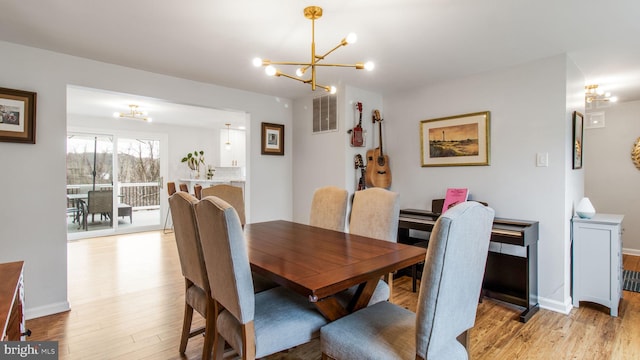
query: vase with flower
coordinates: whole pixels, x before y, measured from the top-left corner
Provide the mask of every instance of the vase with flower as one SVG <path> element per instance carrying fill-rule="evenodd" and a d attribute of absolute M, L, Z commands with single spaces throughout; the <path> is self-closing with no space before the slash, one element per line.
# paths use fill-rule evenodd
<path fill-rule="evenodd" d="M 187 155 L 182 158 L 181 162 L 186 163 L 189 168 L 192 172 L 192 178 L 196 179 L 200 179 L 200 165 L 205 163 L 204 156 L 204 151 L 200 150 L 201 151 L 195 151 L 191 153 L 187 153 Z"/>

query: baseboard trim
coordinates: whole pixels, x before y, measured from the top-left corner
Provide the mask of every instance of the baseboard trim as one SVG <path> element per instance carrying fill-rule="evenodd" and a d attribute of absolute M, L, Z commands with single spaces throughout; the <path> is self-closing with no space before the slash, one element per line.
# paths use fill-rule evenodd
<path fill-rule="evenodd" d="M 28 320 L 45 316 L 63 312 L 70 310 L 70 305 L 68 301 L 50 304 L 43 306 L 25 309 L 25 319 Z"/>
<path fill-rule="evenodd" d="M 640 250 L 636 249 L 627 248 L 623 248 L 623 254 L 635 256 L 640 256 Z"/>
<path fill-rule="evenodd" d="M 545 298 L 539 297 L 539 304 L 540 308 L 541 308 L 567 315 L 569 314 L 573 307 L 572 303 L 572 299 L 569 297 L 564 303 L 559 301 Z"/>

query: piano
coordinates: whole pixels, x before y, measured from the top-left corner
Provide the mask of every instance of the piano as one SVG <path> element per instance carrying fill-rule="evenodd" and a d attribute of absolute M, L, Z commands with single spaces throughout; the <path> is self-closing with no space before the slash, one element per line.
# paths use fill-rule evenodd
<path fill-rule="evenodd" d="M 481 295 L 499 300 L 524 308 L 518 319 L 525 324 L 539 309 L 538 298 L 537 259 L 537 248 L 539 223 L 535 221 L 494 218 L 487 261 Z M 424 210 L 412 209 L 402 209 L 399 216 L 398 237 L 398 242 L 414 245 L 429 245 L 423 238 L 410 237 L 410 230 L 418 230 L 430 232 L 440 214 Z M 415 290 L 415 269 L 413 269 L 414 281 L 414 292 Z"/>

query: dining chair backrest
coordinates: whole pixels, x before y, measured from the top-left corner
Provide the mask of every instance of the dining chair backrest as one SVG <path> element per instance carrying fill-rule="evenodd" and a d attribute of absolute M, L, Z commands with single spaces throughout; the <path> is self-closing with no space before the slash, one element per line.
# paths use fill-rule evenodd
<path fill-rule="evenodd" d="M 347 190 L 332 186 L 326 186 L 317 189 L 314 193 L 311 206 L 309 225 L 315 226 L 338 231 L 345 231 L 345 224 L 347 205 L 348 194 Z"/>
<path fill-rule="evenodd" d="M 243 191 L 241 187 L 224 184 L 216 185 L 202 189 L 202 198 L 209 196 L 215 196 L 223 200 L 232 206 L 236 211 L 239 217 L 241 225 L 244 226 L 246 222 L 245 213 L 245 205 L 244 200 Z"/>
<path fill-rule="evenodd" d="M 189 190 L 187 184 L 181 183 L 180 185 L 179 183 L 179 187 L 180 191 L 185 192 L 187 192 L 188 194 Z"/>
<path fill-rule="evenodd" d="M 351 212 L 349 227 L 349 233 L 393 242 L 397 242 L 397 237 L 399 214 L 399 194 L 385 189 L 376 187 L 355 192 Z"/>
<path fill-rule="evenodd" d="M 255 312 L 254 291 L 248 253 L 243 231 L 237 212 L 230 204 L 220 198 L 213 196 L 206 196 L 195 206 L 202 243 L 203 252 L 205 256 L 210 285 L 214 298 L 242 324 L 253 321 Z"/>
<path fill-rule="evenodd" d="M 423 271 L 416 315 L 416 352 L 424 359 L 432 359 L 434 354 L 451 351 L 453 347 L 463 350 L 456 341 L 456 337 L 474 326 L 479 296 L 482 284 L 494 215 L 494 210 L 479 203 L 470 201 L 456 205 L 439 217 L 432 231 Z"/>
<path fill-rule="evenodd" d="M 202 359 L 208 360 L 211 355 L 215 337 L 215 306 L 211 291 L 199 234 L 194 206 L 198 203 L 197 199 L 188 193 L 180 191 L 173 194 L 169 199 L 170 209 L 173 221 L 175 238 L 182 271 L 185 281 L 185 309 L 181 339 L 179 349 L 180 353 L 184 355 L 189 338 L 199 334 L 199 331 L 191 331 L 193 313 L 194 309 L 205 318 L 205 329 Z"/>
<path fill-rule="evenodd" d="M 167 188 L 168 194 L 169 196 L 173 195 L 176 191 L 176 187 L 175 182 L 167 182 Z"/>
<path fill-rule="evenodd" d="M 91 214 L 100 213 L 106 213 L 111 214 L 113 211 L 113 190 L 91 190 L 87 193 L 88 199 L 87 211 Z"/>
<path fill-rule="evenodd" d="M 200 184 L 196 184 L 194 187 L 194 194 L 196 198 L 200 200 L 202 197 L 202 186 Z"/>
<path fill-rule="evenodd" d="M 205 290 L 209 289 L 209 284 L 206 271 L 203 253 L 198 232 L 194 205 L 199 202 L 195 197 L 188 193 L 180 191 L 173 194 L 169 199 L 170 209 L 174 226 L 174 232 L 183 276 L 191 281 L 199 287 Z"/>

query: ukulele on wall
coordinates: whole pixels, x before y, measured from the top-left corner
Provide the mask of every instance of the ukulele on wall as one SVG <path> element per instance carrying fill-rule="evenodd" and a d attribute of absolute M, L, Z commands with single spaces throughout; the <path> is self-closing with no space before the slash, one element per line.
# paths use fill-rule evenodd
<path fill-rule="evenodd" d="M 366 180 L 366 187 L 377 187 L 388 188 L 390 187 L 392 178 L 389 166 L 389 161 L 388 156 L 383 153 L 382 119 L 378 110 L 373 110 L 373 123 L 378 122 L 379 126 L 379 147 L 367 151 Z"/>
<path fill-rule="evenodd" d="M 352 129 L 348 131 L 351 135 L 351 147 L 360 147 L 364 146 L 364 141 L 362 123 L 362 103 L 357 101 L 356 106 L 359 113 L 359 121 L 357 125 Z"/>
<path fill-rule="evenodd" d="M 361 175 L 358 182 L 356 190 L 358 191 L 363 190 L 366 188 L 365 181 L 365 168 L 362 156 L 360 154 L 356 154 L 354 159 L 355 165 L 355 170 L 360 169 L 361 171 Z"/>

